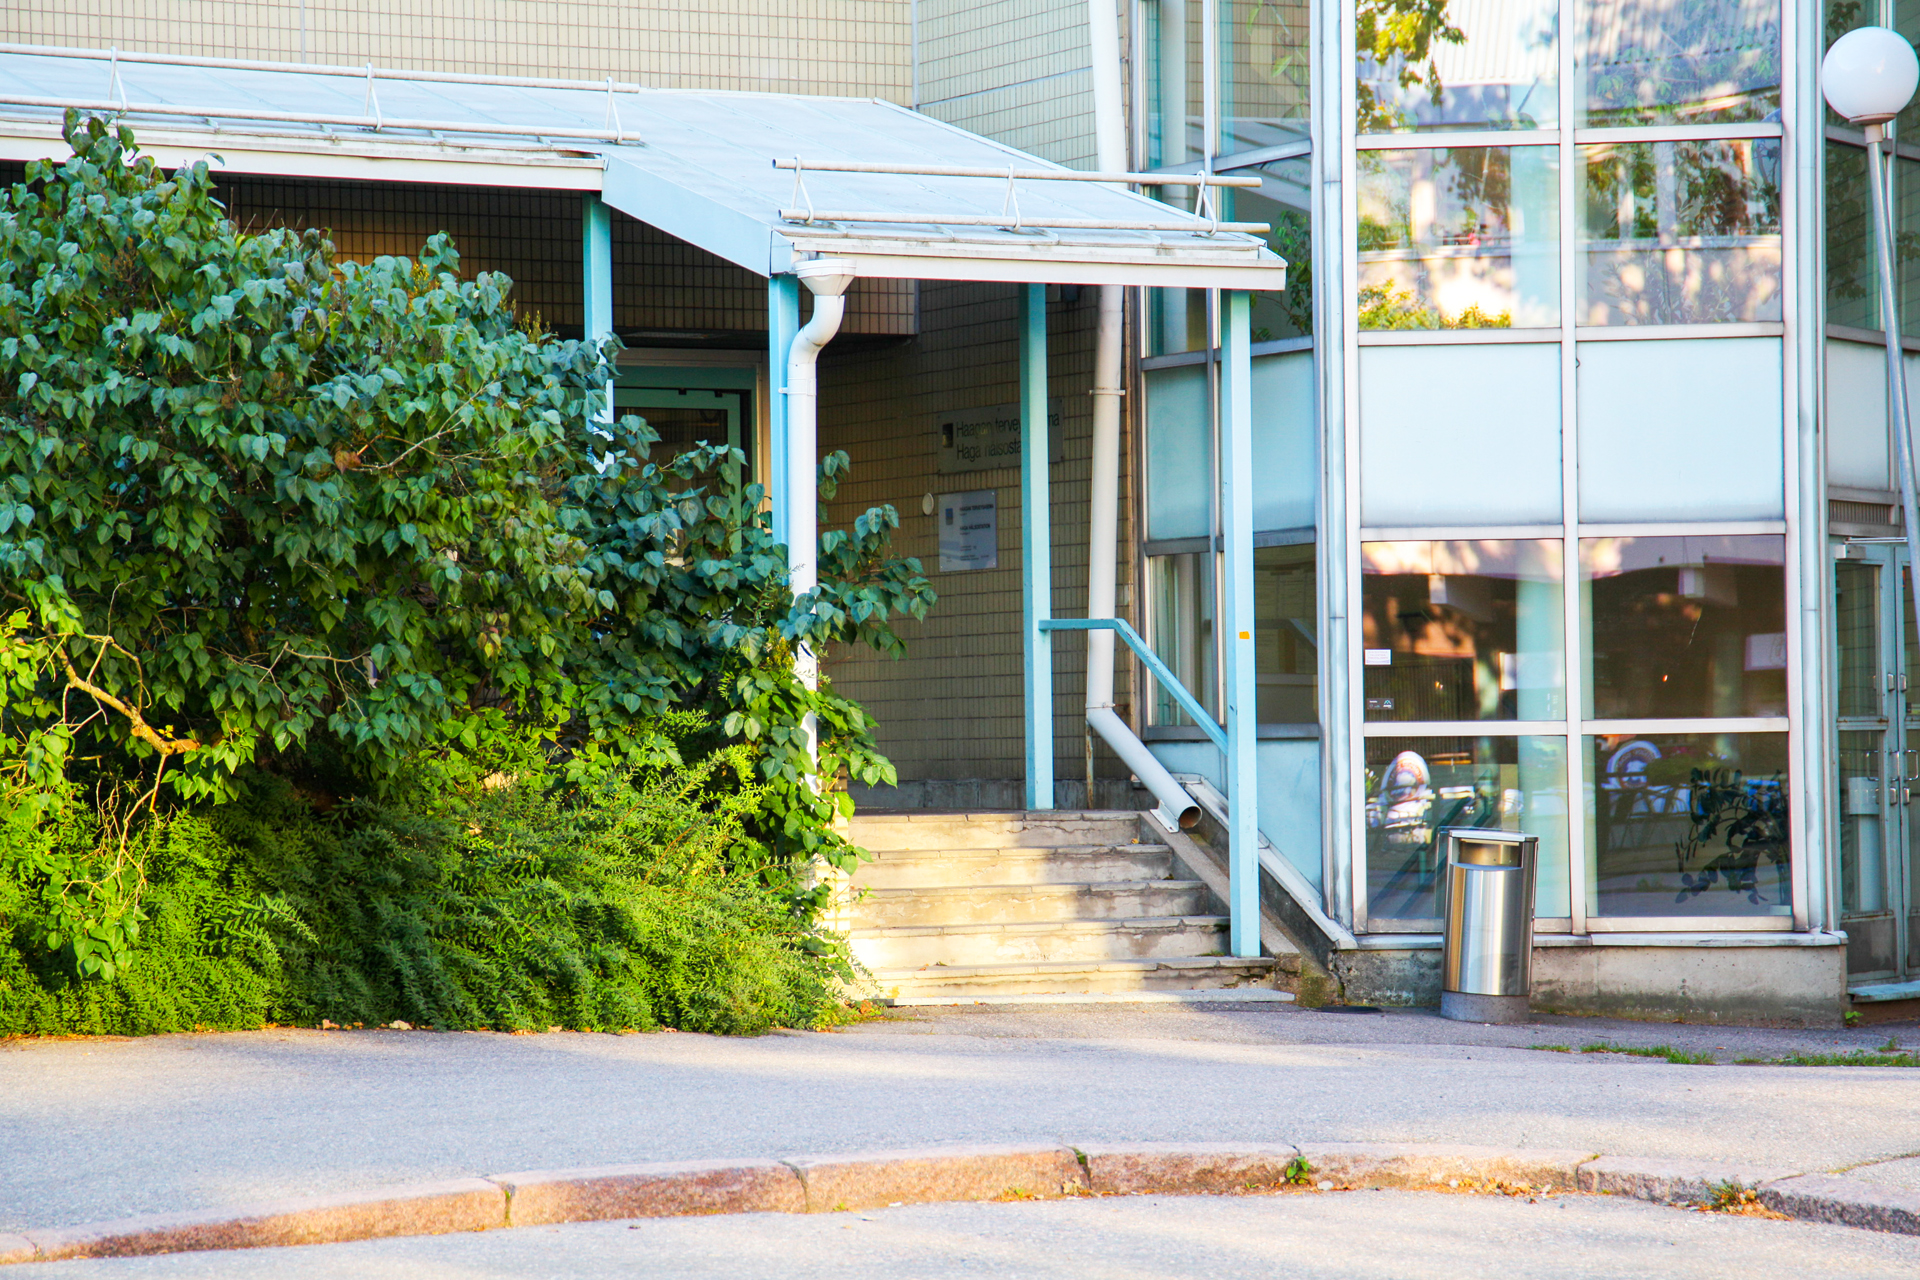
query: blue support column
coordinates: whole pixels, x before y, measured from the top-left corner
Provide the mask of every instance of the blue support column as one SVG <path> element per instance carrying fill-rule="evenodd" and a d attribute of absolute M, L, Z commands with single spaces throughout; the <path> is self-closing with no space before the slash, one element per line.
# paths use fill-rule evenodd
<path fill-rule="evenodd" d="M 1041 625 L 1050 619 L 1050 525 L 1046 285 L 1028 284 L 1022 287 L 1020 317 L 1022 602 L 1024 627 L 1026 808 L 1043 811 L 1054 807 L 1054 750 L 1051 636 Z"/>
<path fill-rule="evenodd" d="M 585 192 L 582 197 L 583 233 L 583 332 L 588 341 L 600 341 L 613 335 L 613 283 L 610 209 L 595 192 Z M 613 392 L 610 385 L 604 418 L 610 423 L 614 417 Z"/>
<path fill-rule="evenodd" d="M 768 382 L 770 393 L 768 412 L 770 432 L 767 481 L 771 502 L 772 532 L 776 541 L 786 545 L 789 541 L 790 517 L 787 482 L 790 463 L 789 408 L 786 386 L 788 359 L 793 340 L 800 327 L 799 311 L 800 281 L 793 275 L 777 275 L 769 278 L 769 351 Z"/>
<path fill-rule="evenodd" d="M 1256 737 L 1257 699 L 1254 632 L 1253 520 L 1252 507 L 1250 293 L 1230 290 L 1222 298 L 1221 396 L 1217 447 L 1221 465 L 1224 553 L 1222 562 L 1227 761 L 1230 946 L 1235 956 L 1254 957 L 1261 953 L 1259 921 Z"/>

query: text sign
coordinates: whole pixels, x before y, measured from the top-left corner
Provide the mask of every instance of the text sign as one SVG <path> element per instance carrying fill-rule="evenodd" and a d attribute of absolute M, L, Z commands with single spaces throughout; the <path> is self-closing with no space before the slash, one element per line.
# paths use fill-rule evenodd
<path fill-rule="evenodd" d="M 937 517 L 939 524 L 939 568 L 944 572 L 997 568 L 997 519 L 996 490 L 988 489 L 943 495 L 938 498 Z"/>
<path fill-rule="evenodd" d="M 1019 403 L 945 412 L 936 417 L 936 470 L 940 473 L 959 473 L 999 467 L 1019 467 L 1021 460 L 1021 413 Z M 1048 400 L 1048 458 L 1054 463 L 1065 459 L 1061 428 L 1062 402 L 1056 398 Z"/>

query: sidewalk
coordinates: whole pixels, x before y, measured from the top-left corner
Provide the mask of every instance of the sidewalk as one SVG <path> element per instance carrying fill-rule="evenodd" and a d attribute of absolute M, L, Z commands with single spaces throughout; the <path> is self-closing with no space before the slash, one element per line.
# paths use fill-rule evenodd
<path fill-rule="evenodd" d="M 1895 1068 L 1676 1065 L 1623 1055 L 1544 1052 L 1519 1045 L 1664 1044 L 1731 1058 L 1878 1048 L 1892 1033 L 1915 1048 L 1920 1030 L 1897 1026 L 1845 1032 L 1790 1032 L 1559 1020 L 1518 1028 L 1463 1027 L 1420 1012 L 1333 1014 L 1270 1006 L 1255 1010 L 1110 1007 L 924 1011 L 840 1032 L 729 1040 L 678 1034 L 632 1036 L 280 1031 L 119 1041 L 13 1042 L 0 1047 L 0 1231 L 41 1228 L 522 1169 L 557 1169 L 651 1161 L 882 1150 L 958 1143 L 1137 1142 L 1411 1142 L 1568 1149 L 1803 1169 L 1836 1169 L 1920 1155 L 1920 1071 Z"/>

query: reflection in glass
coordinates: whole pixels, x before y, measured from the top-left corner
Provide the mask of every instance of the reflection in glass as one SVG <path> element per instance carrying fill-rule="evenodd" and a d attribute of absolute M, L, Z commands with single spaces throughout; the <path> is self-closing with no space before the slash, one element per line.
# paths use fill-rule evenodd
<path fill-rule="evenodd" d="M 1371 722 L 1559 719 L 1565 715 L 1560 541 L 1373 542 L 1361 546 L 1365 720 Z"/>
<path fill-rule="evenodd" d="M 1835 647 L 1838 714 L 1841 718 L 1878 718 L 1884 715 L 1879 637 L 1880 566 L 1856 560 L 1836 561 Z"/>
<path fill-rule="evenodd" d="M 1882 772 L 1886 734 L 1877 730 L 1838 733 L 1841 908 L 1848 937 L 1848 973 L 1854 976 L 1898 970 L 1897 938 L 1889 905 L 1889 853 Z"/>
<path fill-rule="evenodd" d="M 1310 72 L 1310 9 L 1305 0 L 1218 0 L 1219 27 L 1217 37 L 1223 136 L 1217 152 L 1222 155 L 1285 144 L 1305 137 L 1308 129 Z"/>
<path fill-rule="evenodd" d="M 1871 211 L 1867 203 L 1868 183 L 1865 150 L 1831 141 L 1826 144 L 1825 199 L 1828 323 L 1870 329 L 1880 328 Z M 1912 257 L 1911 249 L 1901 257 Z"/>
<path fill-rule="evenodd" d="M 1771 139 L 1739 140 L 1606 144 L 1583 147 L 1583 182 L 1579 323 L 1586 325 L 1669 324 L 1781 320 L 1780 143 Z"/>
<path fill-rule="evenodd" d="M 1456 0 L 1451 4 L 1415 8 L 1361 1 L 1355 12 L 1358 130 L 1364 133 L 1490 128 L 1507 129 L 1551 128 L 1557 123 L 1558 7 L 1554 0 Z"/>
<path fill-rule="evenodd" d="M 1786 716 L 1788 646 L 1785 613 L 1784 538 L 1778 535 L 1601 538 L 1582 541 L 1582 611 L 1589 633 L 1586 702 L 1594 719 Z"/>
<path fill-rule="evenodd" d="M 1902 333 L 1920 336 L 1920 162 L 1896 157 L 1893 161 L 1894 205 L 1896 232 L 1894 242 Z M 1863 268 L 1868 292 L 1877 298 L 1877 270 L 1870 261 Z M 1863 196 L 1867 189 L 1864 180 L 1859 190 Z M 1844 323 L 1830 316 L 1829 323 Z M 1869 220 L 1872 214 L 1868 209 L 1864 214 Z"/>
<path fill-rule="evenodd" d="M 1589 911 L 1598 917 L 1787 916 L 1791 910 L 1787 736 L 1783 734 L 1675 734 L 1597 735 L 1587 737 L 1584 764 L 1590 858 Z"/>
<path fill-rule="evenodd" d="M 1144 0 L 1142 11 L 1147 58 L 1146 76 L 1148 168 L 1166 168 L 1201 158 L 1204 112 L 1202 96 L 1204 91 L 1202 0 Z"/>
<path fill-rule="evenodd" d="M 1233 177 L 1257 176 L 1262 180 L 1260 188 L 1226 189 L 1228 216 L 1237 221 L 1265 222 L 1272 228 L 1264 237 L 1272 250 L 1287 261 L 1287 289 L 1283 292 L 1256 292 L 1252 298 L 1252 341 L 1262 342 L 1312 334 L 1312 277 L 1309 199 L 1311 163 L 1303 157 L 1235 171 Z"/>
<path fill-rule="evenodd" d="M 1451 826 L 1526 832 L 1539 837 L 1535 914 L 1545 919 L 1569 916 L 1565 739 L 1554 737 L 1462 737 L 1370 737 L 1365 740 L 1365 827 L 1369 916 L 1374 919 L 1436 919 L 1439 862 L 1443 855 L 1437 833 Z"/>
<path fill-rule="evenodd" d="M 1779 0 L 1729 0 L 1713 5 L 1694 0 L 1587 0 L 1580 7 L 1575 59 L 1575 96 L 1580 102 L 1579 123 L 1590 127 L 1724 123 L 1778 119 L 1781 68 Z"/>
<path fill-rule="evenodd" d="M 1318 722 L 1315 545 L 1308 543 L 1254 549 L 1254 587 L 1257 702 L 1256 719 L 1261 724 L 1309 724 Z"/>
<path fill-rule="evenodd" d="M 1256 722 L 1262 724 L 1310 724 L 1318 722 L 1315 548 L 1311 543 L 1255 548 L 1254 559 Z M 1219 720 L 1214 641 L 1214 554 L 1194 552 L 1148 558 L 1150 616 L 1148 640 L 1153 650 L 1210 714 Z M 1148 723 L 1155 726 L 1191 726 L 1192 720 L 1156 680 L 1148 707 Z"/>
<path fill-rule="evenodd" d="M 1391 151 L 1364 150 L 1358 153 L 1358 310 L 1361 329 L 1442 329 L 1547 327 L 1559 323 L 1559 271 L 1557 261 L 1557 150 L 1551 147 L 1494 147 Z"/>
<path fill-rule="evenodd" d="M 1213 554 L 1202 552 L 1148 557 L 1149 643 L 1155 653 L 1210 715 L 1220 718 L 1216 696 L 1214 618 Z M 1166 688 L 1151 680 L 1148 723 L 1155 726 L 1189 726 L 1194 723 Z"/>

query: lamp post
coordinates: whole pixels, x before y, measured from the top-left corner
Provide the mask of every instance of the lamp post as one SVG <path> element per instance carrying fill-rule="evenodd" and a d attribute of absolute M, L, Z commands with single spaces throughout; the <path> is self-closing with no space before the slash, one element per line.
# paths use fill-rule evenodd
<path fill-rule="evenodd" d="M 1909 574 L 1920 582 L 1920 506 L 1916 503 L 1913 435 L 1897 309 L 1890 192 L 1886 179 L 1885 149 L 1891 148 L 1885 125 L 1911 102 L 1920 79 L 1920 60 L 1907 40 L 1888 28 L 1872 26 L 1849 31 L 1833 44 L 1823 59 L 1821 74 L 1823 95 L 1834 111 L 1856 125 L 1864 126 L 1874 222 L 1883 329 L 1886 341 L 1889 406 L 1898 449 L 1904 529 L 1909 556 Z M 1913 591 L 1916 622 L 1920 624 L 1920 590 Z"/>

